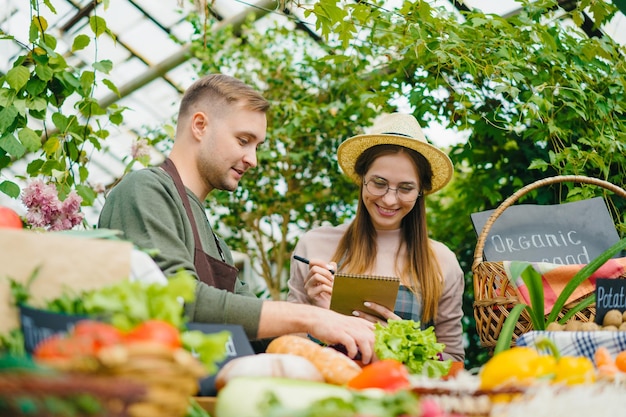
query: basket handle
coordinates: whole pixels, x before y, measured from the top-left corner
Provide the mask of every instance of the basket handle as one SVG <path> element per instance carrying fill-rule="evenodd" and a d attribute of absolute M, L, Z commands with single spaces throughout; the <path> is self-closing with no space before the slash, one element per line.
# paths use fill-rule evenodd
<path fill-rule="evenodd" d="M 564 175 L 545 178 L 534 182 L 523 187 L 502 202 L 487 220 L 478 238 L 476 247 L 474 253 L 474 260 L 472 266 L 473 271 L 483 260 L 483 252 L 486 239 L 491 228 L 496 219 L 509 207 L 521 197 L 532 190 L 548 185 L 556 183 L 569 182 L 576 182 L 596 185 L 611 191 L 620 196 L 626 199 L 626 190 L 611 183 L 600 179 L 585 176 L 575 175 Z"/>

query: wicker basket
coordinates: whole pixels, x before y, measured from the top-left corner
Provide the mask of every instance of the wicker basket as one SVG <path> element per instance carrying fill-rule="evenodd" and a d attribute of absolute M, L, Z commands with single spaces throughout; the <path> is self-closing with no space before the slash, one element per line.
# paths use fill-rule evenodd
<path fill-rule="evenodd" d="M 114 380 L 90 375 L 80 375 L 51 372 L 44 372 L 40 369 L 31 369 L 17 366 L 16 368 L 4 368 L 0 370 L 0 416 L 31 417 L 56 416 L 62 415 L 77 417 L 130 417 L 129 410 L 134 403 L 140 403 L 145 396 L 146 388 L 140 385 L 123 379 Z"/>
<path fill-rule="evenodd" d="M 572 176 L 558 176 L 542 179 L 525 186 L 503 201 L 487 220 L 477 240 L 472 267 L 474 292 L 474 313 L 477 331 L 482 345 L 490 350 L 494 349 L 503 325 L 511 310 L 520 300 L 514 288 L 510 283 L 503 267 L 503 262 L 483 262 L 483 250 L 489 232 L 493 224 L 502 213 L 522 196 L 531 191 L 540 187 L 556 183 L 569 182 L 576 182 L 596 185 L 611 191 L 617 195 L 626 198 L 626 190 L 608 182 L 590 177 L 570 175 Z M 533 329 L 528 312 L 524 309 L 515 327 L 513 340 L 515 340 L 522 334 Z M 595 318 L 595 304 L 576 313 L 573 318 L 582 322 L 591 321 Z M 559 316 L 560 317 L 580 299 L 565 307 Z"/>
<path fill-rule="evenodd" d="M 186 413 L 191 397 L 198 392 L 200 379 L 207 376 L 203 365 L 187 351 L 181 348 L 175 350 L 158 344 L 138 342 L 130 345 L 118 345 L 102 348 L 95 357 L 78 357 L 70 360 L 46 361 L 42 364 L 71 374 L 86 375 L 109 380 L 111 384 L 116 384 L 121 380 L 140 385 L 145 388 L 145 396 L 129 406 L 127 412 L 130 417 L 183 417 Z"/>

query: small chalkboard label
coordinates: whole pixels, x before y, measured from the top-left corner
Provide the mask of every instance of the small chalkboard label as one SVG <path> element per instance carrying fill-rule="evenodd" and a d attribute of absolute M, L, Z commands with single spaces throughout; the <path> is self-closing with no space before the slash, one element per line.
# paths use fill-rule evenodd
<path fill-rule="evenodd" d="M 598 197 L 574 202 L 551 205 L 540 205 L 522 204 L 509 207 L 502 212 L 492 225 L 484 245 L 484 261 L 514 261 L 545 262 L 564 265 L 569 264 L 588 264 L 620 239 L 603 198 Z M 481 233 L 493 210 L 470 214 L 477 236 Z M 615 257 L 623 256 L 619 254 Z"/>
<path fill-rule="evenodd" d="M 37 345 L 45 339 L 57 334 L 66 334 L 72 330 L 77 321 L 89 318 L 85 316 L 70 315 L 42 310 L 23 305 L 19 306 L 20 318 L 20 327 L 22 331 L 24 339 L 24 346 L 26 353 L 32 354 Z"/>
<path fill-rule="evenodd" d="M 626 280 L 622 279 L 616 279 L 598 278 L 596 281 L 596 289 L 595 293 L 596 297 L 596 315 L 595 322 L 598 324 L 602 324 L 605 314 L 610 310 L 618 310 L 623 313 L 626 309 Z"/>

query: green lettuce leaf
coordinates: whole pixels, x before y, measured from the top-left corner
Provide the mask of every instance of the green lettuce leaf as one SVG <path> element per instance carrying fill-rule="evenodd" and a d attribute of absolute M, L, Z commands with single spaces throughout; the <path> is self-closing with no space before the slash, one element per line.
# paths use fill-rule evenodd
<path fill-rule="evenodd" d="M 386 326 L 376 323 L 375 332 L 375 353 L 379 359 L 395 359 L 403 363 L 412 374 L 423 374 L 433 378 L 438 378 L 448 374 L 452 364 L 452 360 L 440 360 L 439 354 L 443 352 L 445 345 L 437 342 L 433 326 L 421 330 L 420 323 L 412 320 L 389 320 Z"/>

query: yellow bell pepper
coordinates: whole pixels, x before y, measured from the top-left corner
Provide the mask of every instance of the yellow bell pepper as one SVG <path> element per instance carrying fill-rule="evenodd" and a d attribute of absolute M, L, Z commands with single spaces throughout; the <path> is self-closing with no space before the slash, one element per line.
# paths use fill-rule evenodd
<path fill-rule="evenodd" d="M 555 344 L 546 338 L 537 341 L 537 347 L 550 350 L 552 354 L 548 355 L 541 355 L 536 349 L 528 347 L 514 347 L 496 354 L 483 366 L 479 375 L 480 379 L 480 388 L 485 389 L 491 389 L 502 386 L 511 385 L 523 386 L 532 384 L 541 379 L 547 380 L 551 383 L 558 383 L 571 385 L 595 382 L 597 374 L 592 360 L 586 357 L 568 356 L 561 356 Z"/>
<path fill-rule="evenodd" d="M 568 385 L 574 385 L 594 382 L 596 378 L 596 374 L 593 362 L 588 357 L 583 357 L 563 356 L 557 361 L 554 382 L 557 383 L 564 383 Z"/>
<path fill-rule="evenodd" d="M 535 349 L 528 347 L 513 347 L 513 348 L 500 352 L 490 359 L 483 367 L 480 373 L 480 387 L 483 389 L 492 389 L 499 386 L 508 385 L 527 385 L 534 382 L 539 378 L 550 377 L 555 373 L 556 359 L 551 356 L 542 356 Z"/>

